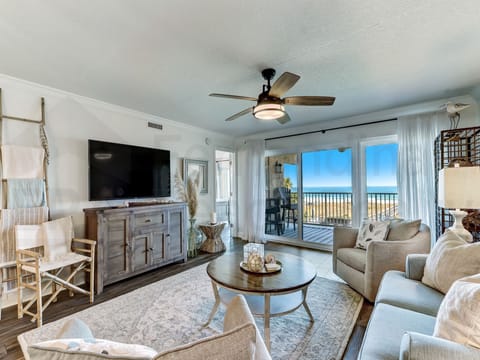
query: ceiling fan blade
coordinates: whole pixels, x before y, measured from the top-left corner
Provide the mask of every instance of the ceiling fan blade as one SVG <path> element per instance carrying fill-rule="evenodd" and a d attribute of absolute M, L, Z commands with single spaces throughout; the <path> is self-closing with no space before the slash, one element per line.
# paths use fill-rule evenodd
<path fill-rule="evenodd" d="M 300 76 L 289 72 L 284 72 L 274 83 L 271 88 L 269 92 L 269 95 L 275 97 L 280 97 L 285 93 L 292 87 L 294 86 L 296 82 L 300 79 Z"/>
<path fill-rule="evenodd" d="M 289 105 L 297 105 L 318 106 L 324 106 L 333 105 L 334 101 L 335 101 L 335 97 L 323 96 L 293 96 L 291 97 L 287 97 L 282 100 L 283 103 Z"/>
<path fill-rule="evenodd" d="M 237 118 L 252 112 L 253 111 L 253 107 L 248 107 L 250 108 L 245 109 L 240 112 L 233 115 L 226 119 L 225 121 L 231 121 L 236 119 Z"/>
<path fill-rule="evenodd" d="M 222 94 L 216 93 L 212 93 L 208 95 L 214 97 L 230 98 L 231 99 L 245 100 L 252 101 L 257 101 L 257 98 L 242 96 L 234 95 Z"/>
<path fill-rule="evenodd" d="M 290 121 L 291 119 L 287 113 L 285 112 L 283 117 L 277 119 L 278 122 L 283 125 L 284 124 Z"/>

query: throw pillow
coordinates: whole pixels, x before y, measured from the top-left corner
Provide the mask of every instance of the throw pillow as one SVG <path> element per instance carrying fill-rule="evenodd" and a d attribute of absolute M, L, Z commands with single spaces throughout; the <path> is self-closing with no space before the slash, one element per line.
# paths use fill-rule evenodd
<path fill-rule="evenodd" d="M 101 339 L 92 339 L 88 340 L 76 338 L 71 339 L 59 339 L 46 341 L 32 345 L 28 349 L 31 358 L 40 359 L 47 358 L 64 359 L 74 359 L 78 358 L 80 353 L 95 355 L 93 358 L 108 359 L 121 357 L 123 359 L 152 359 L 158 353 L 153 349 L 143 345 L 122 343 Z M 52 356 L 54 352 L 57 356 Z"/>
<path fill-rule="evenodd" d="M 445 296 L 440 306 L 437 316 L 433 335 L 442 338 L 461 344 L 480 348 L 480 274 L 455 281 Z"/>
<path fill-rule="evenodd" d="M 390 226 L 389 231 L 387 238 L 388 241 L 394 241 L 407 240 L 413 238 L 419 231 L 421 223 L 420 219 L 416 220 L 409 221 L 405 220 L 394 220 L 390 222 Z"/>
<path fill-rule="evenodd" d="M 87 324 L 77 318 L 71 318 L 65 322 L 61 329 L 55 338 L 60 339 L 78 338 L 87 339 L 94 339 L 94 336 Z"/>
<path fill-rule="evenodd" d="M 73 236 L 73 228 L 72 219 L 70 216 L 47 222 L 41 224 L 42 231 L 44 239 L 45 257 L 50 261 L 55 261 L 60 259 L 67 254 L 71 252 L 71 243 Z"/>
<path fill-rule="evenodd" d="M 444 234 L 440 237 L 427 258 L 422 279 L 423 283 L 445 294 L 447 292 L 454 281 L 464 277 L 480 273 L 480 243 L 468 243 L 452 231 L 447 229 Z"/>
<path fill-rule="evenodd" d="M 366 249 L 370 241 L 385 241 L 389 228 L 389 221 L 384 221 L 364 220 L 358 232 L 356 243 L 356 247 L 362 249 Z"/>

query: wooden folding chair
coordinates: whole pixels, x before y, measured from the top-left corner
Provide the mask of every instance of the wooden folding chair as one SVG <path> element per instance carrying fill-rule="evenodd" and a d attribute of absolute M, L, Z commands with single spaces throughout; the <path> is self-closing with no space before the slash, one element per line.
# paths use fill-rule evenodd
<path fill-rule="evenodd" d="M 38 225 L 15 225 L 16 249 L 18 309 L 18 319 L 22 318 L 24 314 L 32 316 L 32 321 L 37 321 L 37 327 L 42 326 L 43 312 L 51 303 L 55 301 L 59 293 L 64 289 L 68 289 L 71 295 L 76 292 L 89 296 L 90 303 L 94 302 L 94 275 L 95 241 L 86 239 L 76 239 L 72 237 L 69 238 L 63 234 L 73 234 L 73 226 L 69 217 Z M 62 221 L 67 227 L 67 231 L 53 233 L 54 241 L 46 236 L 53 236 L 45 230 L 45 224 Z M 81 271 L 89 272 L 89 290 L 85 290 L 74 284 L 75 276 Z M 33 298 L 23 305 L 23 288 L 31 289 L 34 293 Z M 42 298 L 51 287 L 51 294 L 44 304 Z M 29 310 L 36 302 L 36 312 Z M 52 244 L 56 245 L 55 249 L 49 248 Z M 43 248 L 44 255 L 42 255 L 41 248 Z"/>

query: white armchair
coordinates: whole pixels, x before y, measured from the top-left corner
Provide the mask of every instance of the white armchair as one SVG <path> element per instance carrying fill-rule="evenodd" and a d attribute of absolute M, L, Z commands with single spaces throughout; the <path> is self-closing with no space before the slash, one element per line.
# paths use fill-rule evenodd
<path fill-rule="evenodd" d="M 72 295 L 77 292 L 88 296 L 91 304 L 94 300 L 94 279 L 95 241 L 84 239 L 73 239 L 73 226 L 71 216 L 62 219 L 46 222 L 40 225 L 15 225 L 17 275 L 18 309 L 18 318 L 22 318 L 24 314 L 32 316 L 32 320 L 36 320 L 39 328 L 42 324 L 43 312 L 57 297 L 61 290 L 68 289 Z M 74 283 L 75 275 L 81 271 L 89 273 L 89 286 L 87 290 L 79 287 Z M 24 305 L 23 294 L 24 287 L 33 291 L 33 298 Z M 50 286 L 52 295 L 43 303 L 43 295 Z M 31 308 L 36 303 L 35 313 Z"/>
<path fill-rule="evenodd" d="M 430 249 L 430 228 L 426 225 L 421 223 L 418 233 L 409 239 L 401 240 L 392 240 L 382 241 L 374 241 L 370 242 L 366 250 L 355 247 L 358 229 L 354 228 L 338 227 L 334 227 L 333 240 L 333 272 L 348 283 L 350 286 L 361 294 L 369 301 L 373 302 L 377 293 L 380 282 L 385 272 L 389 270 L 394 270 L 405 271 L 405 260 L 407 255 L 412 253 L 421 254 L 429 253 Z"/>

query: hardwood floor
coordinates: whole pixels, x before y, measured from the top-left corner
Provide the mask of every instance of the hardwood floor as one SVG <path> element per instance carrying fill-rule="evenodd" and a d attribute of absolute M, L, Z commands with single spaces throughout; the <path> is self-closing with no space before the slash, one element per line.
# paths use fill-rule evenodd
<path fill-rule="evenodd" d="M 66 291 L 61 294 L 57 303 L 50 305 L 44 313 L 44 324 L 54 321 L 68 315 L 111 299 L 141 287 L 210 261 L 223 254 L 213 254 L 201 253 L 200 255 L 183 263 L 173 264 L 105 287 L 104 292 L 95 298 L 95 303 L 90 305 L 86 296 L 76 295 L 70 298 Z M 0 359 L 11 360 L 24 359 L 17 340 L 17 335 L 34 328 L 35 324 L 31 322 L 29 318 L 17 319 L 16 306 L 2 310 L 2 317 L 0 321 Z M 343 359 L 356 359 L 367 323 L 372 310 L 372 305 L 365 301 Z M 266 250 L 286 252 L 306 257 L 311 261 L 318 259 L 325 262 L 325 253 L 316 250 L 312 250 L 273 243 L 266 244 Z M 241 250 L 244 244 L 241 240 L 233 239 L 226 242 L 227 252 Z"/>

